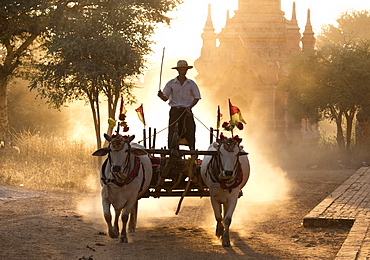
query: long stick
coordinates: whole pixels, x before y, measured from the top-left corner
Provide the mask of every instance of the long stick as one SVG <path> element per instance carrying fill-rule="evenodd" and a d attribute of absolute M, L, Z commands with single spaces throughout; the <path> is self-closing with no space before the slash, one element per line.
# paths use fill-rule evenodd
<path fill-rule="evenodd" d="M 161 64 L 160 75 L 159 86 L 159 90 L 161 90 L 161 81 L 162 75 L 163 63 L 165 50 L 165 46 L 163 49 L 162 59 Z"/>

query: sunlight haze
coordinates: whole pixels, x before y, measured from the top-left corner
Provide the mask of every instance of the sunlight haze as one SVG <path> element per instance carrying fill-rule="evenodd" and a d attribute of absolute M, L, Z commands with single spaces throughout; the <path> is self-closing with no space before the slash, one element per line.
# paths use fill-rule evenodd
<path fill-rule="evenodd" d="M 157 43 L 154 47 L 153 62 L 160 61 L 163 47 L 166 47 L 166 53 L 165 57 L 170 58 L 182 56 L 194 59 L 199 58 L 202 41 L 201 37 L 207 16 L 208 4 L 212 4 L 212 17 L 213 23 L 216 33 L 220 32 L 225 24 L 227 10 L 230 10 L 230 18 L 234 15 L 234 10 L 238 8 L 238 0 L 185 0 L 183 4 L 179 6 L 178 11 L 170 13 L 173 20 L 170 27 L 162 27 L 156 32 L 155 40 Z M 307 10 L 311 9 L 311 22 L 316 35 L 320 32 L 321 28 L 324 24 L 335 24 L 337 19 L 341 14 L 349 9 L 360 10 L 370 9 L 370 1 L 364 0 L 296 0 L 297 20 L 302 32 L 306 23 L 307 17 Z M 291 19 L 293 0 L 281 0 L 281 7 L 284 12 L 287 19 Z"/>

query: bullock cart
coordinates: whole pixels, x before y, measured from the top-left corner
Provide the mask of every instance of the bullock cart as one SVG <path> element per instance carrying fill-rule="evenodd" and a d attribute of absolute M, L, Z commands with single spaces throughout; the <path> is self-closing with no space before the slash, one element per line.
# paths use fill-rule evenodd
<path fill-rule="evenodd" d="M 123 136 L 118 134 L 113 136 L 105 135 L 106 140 L 109 141 L 109 146 L 101 148 L 94 152 L 94 156 L 108 156 L 101 167 L 102 200 L 104 216 L 108 226 L 108 232 L 111 238 L 119 238 L 119 242 L 128 243 L 126 228 L 130 214 L 129 231 L 134 233 L 136 225 L 137 207 L 137 199 L 153 197 L 157 198 L 164 197 L 181 197 L 175 215 L 179 212 L 182 202 L 185 196 L 199 197 L 210 196 L 217 222 L 216 235 L 222 238 L 224 246 L 230 246 L 229 229 L 231 218 L 242 189 L 248 180 L 250 169 L 247 154 L 240 145 L 241 139 L 237 136 L 228 139 L 221 134 L 220 139 L 213 143 L 213 129 L 210 129 L 210 146 L 207 151 L 191 150 L 183 150 L 179 148 L 180 142 L 176 130 L 174 137 L 170 140 L 176 140 L 171 145 L 172 149 L 155 149 L 155 133 L 153 137 L 153 147 L 150 140 L 148 150 L 145 141 L 143 146 L 131 142 L 136 136 Z M 116 212 L 113 225 L 110 210 L 112 205 Z M 118 220 L 122 212 L 122 229 L 119 233 Z M 202 165 L 202 160 L 198 159 L 198 155 L 205 156 Z M 221 215 L 224 210 L 224 216 Z"/>

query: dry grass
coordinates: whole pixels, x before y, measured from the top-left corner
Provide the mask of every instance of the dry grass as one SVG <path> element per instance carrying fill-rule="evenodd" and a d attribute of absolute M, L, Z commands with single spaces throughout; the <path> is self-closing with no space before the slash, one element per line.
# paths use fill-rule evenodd
<path fill-rule="evenodd" d="M 88 145 L 84 143 L 53 137 L 45 137 L 28 132 L 24 132 L 14 137 L 18 149 L 4 149 L 0 150 L 0 182 L 12 185 L 23 186 L 29 188 L 41 190 L 66 191 L 73 191 L 84 192 L 91 191 L 96 185 L 98 181 L 99 169 L 97 158 L 91 155 L 95 148 L 93 145 Z"/>

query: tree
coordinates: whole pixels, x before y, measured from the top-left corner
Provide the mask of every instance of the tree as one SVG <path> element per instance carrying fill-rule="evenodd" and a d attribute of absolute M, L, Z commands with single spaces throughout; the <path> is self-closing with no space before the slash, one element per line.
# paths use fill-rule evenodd
<path fill-rule="evenodd" d="M 319 48 L 324 45 L 331 44 L 344 44 L 350 42 L 355 42 L 359 40 L 366 39 L 370 39 L 370 11 L 366 10 L 360 11 L 356 11 L 352 10 L 344 13 L 336 20 L 338 24 L 337 27 L 331 24 L 327 25 L 322 28 L 322 32 L 317 36 L 317 47 Z"/>
<path fill-rule="evenodd" d="M 170 19 L 164 15 L 182 1 L 178 0 L 144 0 L 140 1 L 128 0 L 102 0 L 98 2 L 91 0 L 84 0 L 69 4 L 57 26 L 50 30 L 50 37 L 45 39 L 44 47 L 47 54 L 37 66 L 38 70 L 33 79 L 32 88 L 37 89 L 41 97 L 48 98 L 50 104 L 57 108 L 67 102 L 78 99 L 85 99 L 90 105 L 93 116 L 98 149 L 101 147 L 100 120 L 100 96 L 104 95 L 108 104 L 108 116 L 114 119 L 118 102 L 122 94 L 130 102 L 134 101 L 131 91 L 135 85 L 133 78 L 144 70 L 145 56 L 151 52 L 151 43 L 150 38 L 154 32 L 156 23 L 169 23 Z M 112 131 L 112 126 L 108 130 L 109 135 Z"/>
<path fill-rule="evenodd" d="M 369 107 L 370 83 L 370 35 L 367 29 L 370 25 L 370 13 L 366 11 L 358 11 L 344 13 L 337 21 L 338 27 L 331 25 L 324 28 L 323 34 L 318 37 L 320 41 L 318 45 L 317 51 L 310 53 L 301 53 L 291 57 L 287 64 L 287 68 L 289 75 L 282 85 L 288 88 L 290 94 L 290 98 L 288 106 L 289 111 L 298 118 L 312 118 L 317 114 L 335 122 L 337 127 L 337 134 L 336 138 L 338 146 L 349 151 L 351 146 L 352 132 L 354 117 L 361 107 Z M 345 130 L 342 128 L 345 124 Z"/>
<path fill-rule="evenodd" d="M 55 21 L 53 17 L 63 6 L 56 1 L 50 0 L 30 0 L 26 1 L 20 0 L 2 0 L 0 3 L 0 140 L 4 140 L 7 145 L 10 141 L 10 135 L 7 105 L 8 89 L 8 84 L 11 79 L 16 76 L 19 69 L 24 61 L 30 58 L 30 48 L 40 36 L 45 32 L 47 27 L 51 25 L 50 23 Z"/>
<path fill-rule="evenodd" d="M 340 146 L 346 148 L 349 152 L 351 144 L 354 117 L 361 107 L 369 105 L 370 84 L 370 74 L 368 70 L 370 67 L 370 39 L 361 41 L 334 45 L 327 45 L 322 47 L 320 52 L 322 56 L 325 69 L 323 72 L 323 81 L 321 87 L 326 89 L 327 99 L 322 105 L 323 110 L 329 119 L 333 119 L 336 122 L 339 135 L 337 140 Z M 345 123 L 346 131 L 341 130 L 343 117 Z M 344 142 L 342 140 L 342 132 L 346 132 L 345 133 Z"/>
<path fill-rule="evenodd" d="M 304 53 L 292 58 L 288 64 L 289 75 L 284 83 L 284 85 L 289 87 L 290 98 L 288 106 L 289 111 L 295 111 L 296 117 L 314 119 L 317 112 L 326 118 L 335 122 L 337 127 L 337 136 L 336 138 L 338 146 L 350 150 L 352 129 L 354 117 L 361 107 L 369 105 L 370 91 L 370 40 L 341 44 L 328 44 L 321 47 L 317 52 L 308 54 Z M 346 130 L 342 129 L 345 122 Z"/>

